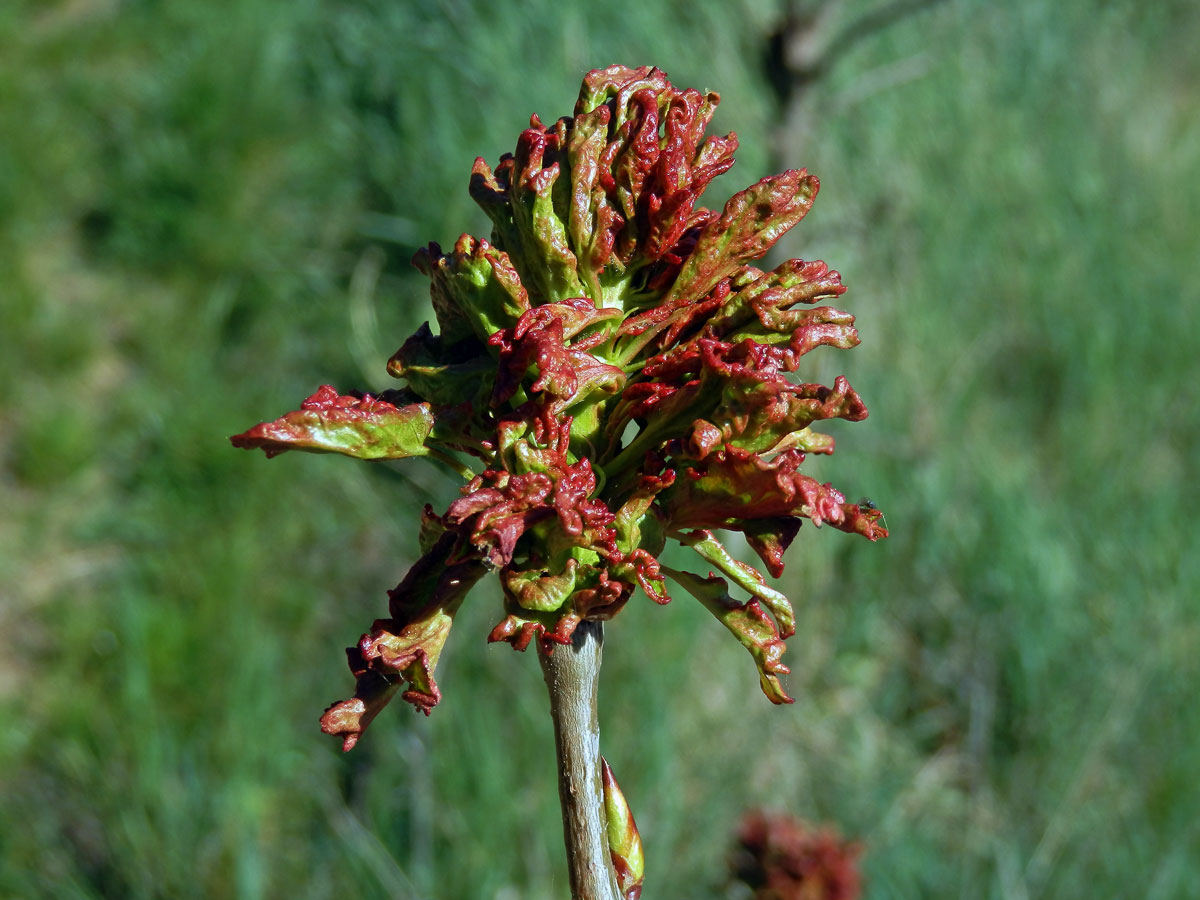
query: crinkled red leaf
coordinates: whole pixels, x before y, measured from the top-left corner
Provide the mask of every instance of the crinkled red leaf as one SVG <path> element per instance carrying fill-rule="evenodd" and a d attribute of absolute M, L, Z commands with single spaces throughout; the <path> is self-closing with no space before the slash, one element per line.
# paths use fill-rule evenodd
<path fill-rule="evenodd" d="M 554 488 L 553 479 L 542 473 L 530 473 L 523 475 L 511 475 L 507 472 L 488 470 L 464 488 L 464 496 L 450 505 L 444 520 L 446 524 L 470 535 L 471 544 L 494 566 L 503 566 L 511 561 L 517 541 L 533 523 L 553 515 L 553 506 L 546 502 Z M 488 482 L 496 486 L 484 487 Z"/>
<path fill-rule="evenodd" d="M 567 157 L 571 172 L 571 195 L 567 227 L 577 257 L 578 271 L 588 296 L 599 305 L 603 296 L 600 277 L 609 263 L 617 237 L 626 220 L 608 198 L 605 185 L 611 181 L 611 173 L 601 171 L 601 158 L 606 148 L 611 109 L 602 105 L 587 112 L 577 115 L 567 147 Z"/>
<path fill-rule="evenodd" d="M 392 679 L 373 671 L 359 653 L 358 648 L 354 647 L 347 650 L 350 667 L 357 680 L 356 692 L 353 698 L 332 704 L 324 713 L 321 719 L 321 728 L 325 733 L 343 738 L 343 751 L 351 750 L 373 719 L 389 702 L 402 685 L 403 681 Z"/>
<path fill-rule="evenodd" d="M 783 234 L 800 221 L 811 207 L 819 187 L 818 179 L 803 170 L 790 170 L 780 175 L 768 177 L 731 197 L 720 216 L 705 223 L 695 238 L 695 246 L 683 262 L 675 279 L 660 302 L 652 308 L 628 320 L 623 328 L 625 334 L 638 335 L 663 329 L 677 312 L 708 294 L 723 279 L 731 275 L 747 262 L 761 258 Z"/>
<path fill-rule="evenodd" d="M 811 304 L 822 299 L 832 299 L 846 292 L 838 271 L 830 269 L 823 261 L 786 260 L 770 273 L 747 265 L 717 287 L 727 285 L 721 293 L 721 303 L 714 313 L 702 323 L 707 335 L 724 339 L 738 329 L 758 320 L 766 328 L 777 331 L 787 327 L 778 316 L 798 304 Z"/>
<path fill-rule="evenodd" d="M 534 525 L 553 518 L 568 541 L 582 545 L 599 545 L 604 551 L 612 546 L 612 524 L 614 516 L 603 502 L 588 499 L 597 484 L 587 459 L 546 472 L 529 472 L 517 475 L 501 470 L 488 470 L 462 489 L 464 496 L 452 504 L 443 520 L 446 525 L 465 536 L 476 552 L 496 566 L 506 566 L 512 561 L 518 540 Z"/>
<path fill-rule="evenodd" d="M 645 452 L 657 450 L 670 438 L 683 437 L 670 445 L 672 456 L 701 460 L 726 445 L 758 453 L 772 453 L 790 449 L 830 454 L 834 440 L 807 428 L 814 421 L 840 417 L 854 422 L 866 418 L 866 406 L 844 378 L 838 377 L 833 388 L 810 384 L 794 384 L 785 377 L 788 351 L 747 340 L 735 345 L 704 338 L 685 349 L 651 359 L 642 370 L 643 379 L 626 387 L 609 420 L 610 441 L 632 419 L 648 420 L 640 434 L 605 470 L 611 475 L 638 461 Z"/>
<path fill-rule="evenodd" d="M 351 749 L 367 726 L 400 687 L 408 684 L 401 697 L 426 714 L 440 701 L 440 692 L 433 676 L 456 612 L 468 591 L 487 569 L 475 560 L 457 563 L 449 562 L 457 537 L 447 533 L 413 566 L 397 588 L 389 592 L 390 618 L 377 620 L 369 633 L 364 634 L 357 646 L 347 649 L 350 667 L 357 680 L 355 697 L 329 706 L 320 722 L 325 733 L 343 736 L 343 750 Z"/>
<path fill-rule="evenodd" d="M 523 385 L 530 394 L 541 394 L 560 402 L 557 408 L 561 410 L 598 392 L 607 395 L 619 392 L 625 381 L 625 374 L 620 368 L 604 363 L 580 347 L 567 345 L 567 339 L 620 313 L 615 310 L 597 310 L 585 301 L 575 300 L 536 307 L 523 315 L 514 327 L 494 332 L 488 343 L 499 350 L 499 364 L 491 401 L 493 407 L 506 403 Z M 532 368 L 538 372 L 531 384 L 527 376 Z"/>
<path fill-rule="evenodd" d="M 857 505 L 847 503 L 844 495 L 828 484 L 822 484 L 798 471 L 805 454 L 795 450 L 784 451 L 768 462 L 756 454 L 733 447 L 727 448 L 686 469 L 663 496 L 669 522 L 673 528 L 721 528 L 745 519 L 802 516 L 817 525 L 827 523 L 840 530 L 859 533 L 873 541 L 888 535 L 878 510 L 863 510 Z"/>
<path fill-rule="evenodd" d="M 758 452 L 778 451 L 792 445 L 811 452 L 833 452 L 832 440 L 805 431 L 812 422 L 824 419 L 843 419 L 858 421 L 866 418 L 866 408 L 845 378 L 839 378 L 831 389 L 815 384 L 794 384 L 785 378 L 775 348 L 747 340 L 734 345 L 713 341 L 702 341 L 697 344 L 696 361 L 703 373 L 709 373 L 708 383 L 720 383 L 720 394 L 712 409 L 697 408 L 696 413 L 705 416 L 695 420 L 686 450 L 697 458 L 703 458 L 721 445 L 730 444 L 740 449 Z"/>
<path fill-rule="evenodd" d="M 763 561 L 771 575 L 776 578 L 780 578 L 784 571 L 783 555 L 794 539 L 802 524 L 798 517 L 782 516 L 759 519 L 751 519 L 738 523 L 737 529 L 743 533 L 749 545 Z"/>
<path fill-rule="evenodd" d="M 817 421 L 836 418 L 859 421 L 866 417 L 866 408 L 857 394 L 842 376 L 837 379 L 833 388 L 811 384 L 793 384 L 777 373 L 742 366 L 724 379 L 718 404 L 710 411 L 698 410 L 706 416 L 693 421 L 690 435 L 684 446 L 684 455 L 700 460 L 726 445 L 759 453 L 772 453 L 794 448 L 806 452 L 829 453 L 833 452 L 833 438 L 809 430 L 808 426 Z"/>
<path fill-rule="evenodd" d="M 720 99 L 716 93 L 674 89 L 662 71 L 648 67 L 632 69 L 616 66 L 589 73 L 577 102 L 575 126 L 585 136 L 574 145 L 573 164 L 581 170 L 574 189 L 580 211 L 576 220 L 600 222 L 610 247 L 615 241 L 614 262 L 623 267 L 636 255 L 655 261 L 675 251 L 687 229 L 695 223 L 694 206 L 711 180 L 731 167 L 737 143 L 736 135 L 704 139 L 704 132 Z"/>
<path fill-rule="evenodd" d="M 552 652 L 554 644 L 570 645 L 575 629 L 583 618 L 572 610 L 549 613 L 539 613 L 534 611 L 512 610 L 493 628 L 488 637 L 488 643 L 506 641 L 517 651 L 525 651 L 531 642 L 537 640 L 544 652 Z"/>

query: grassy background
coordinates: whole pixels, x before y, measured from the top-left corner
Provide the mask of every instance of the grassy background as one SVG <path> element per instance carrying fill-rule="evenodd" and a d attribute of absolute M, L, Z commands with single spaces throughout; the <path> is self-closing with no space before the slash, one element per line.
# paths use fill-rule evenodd
<path fill-rule="evenodd" d="M 737 814 L 756 803 L 834 824 L 865 842 L 868 898 L 1187 898 L 1200 878 L 1199 551 L 1186 523 L 1200 504 L 1200 254 L 1200 11 L 1192 4 L 950 0 L 851 46 L 812 92 L 810 134 L 771 159 L 774 97 L 764 88 L 762 54 L 782 10 L 771 2 L 551 4 L 456 2 L 29 0 L 0 9 L 0 696 L 0 897 L 561 898 L 565 893 L 549 724 L 536 660 L 482 642 L 500 607 L 493 585 L 465 608 L 439 672 L 446 699 L 428 721 L 391 709 L 346 757 L 314 725 L 323 706 L 350 688 L 341 651 L 377 613 L 414 552 L 413 515 L 422 499 L 444 507 L 455 485 L 420 464 L 387 468 L 303 455 L 271 462 L 229 449 L 225 436 L 291 407 L 319 383 L 384 388 L 383 361 L 428 313 L 426 287 L 406 263 L 415 245 L 486 230 L 465 189 L 471 159 L 508 151 L 529 112 L 567 113 L 585 69 L 615 61 L 659 64 L 679 83 L 723 92 L 717 128 L 738 130 L 745 150 L 712 202 L 779 166 L 806 165 L 822 177 L 822 197 L 785 249 L 840 268 L 865 341 L 853 354 L 815 353 L 813 377 L 847 373 L 873 410 L 868 422 L 838 431 L 840 453 L 812 470 L 885 508 L 894 537 L 880 546 L 805 528 L 783 579 L 801 617 L 789 654 L 795 707 L 770 707 L 743 652 L 695 603 L 633 604 L 609 628 L 603 691 L 604 747 L 638 816 L 649 854 L 648 898 L 724 898 L 723 861 Z M 843 22 L 873 5 L 846 0 Z"/>

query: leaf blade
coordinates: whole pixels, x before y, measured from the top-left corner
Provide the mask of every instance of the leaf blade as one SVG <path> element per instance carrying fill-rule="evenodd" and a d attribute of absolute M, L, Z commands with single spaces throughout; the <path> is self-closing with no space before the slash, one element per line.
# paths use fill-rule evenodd
<path fill-rule="evenodd" d="M 340 395 L 331 385 L 324 385 L 302 403 L 301 408 L 270 422 L 264 422 L 230 439 L 233 446 L 243 449 L 262 449 L 269 458 L 290 450 L 318 453 L 337 453 L 365 460 L 396 459 L 428 455 L 425 444 L 435 424 L 431 404 L 421 402 L 399 406 L 371 395 Z"/>

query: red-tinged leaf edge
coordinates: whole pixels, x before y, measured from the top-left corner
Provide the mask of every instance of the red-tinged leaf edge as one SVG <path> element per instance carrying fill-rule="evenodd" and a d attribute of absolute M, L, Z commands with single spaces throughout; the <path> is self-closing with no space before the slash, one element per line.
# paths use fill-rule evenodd
<path fill-rule="evenodd" d="M 762 691 L 773 704 L 789 704 L 794 702 L 783 687 L 781 677 L 791 671 L 781 660 L 787 647 L 775 624 L 762 608 L 757 599 L 740 604 L 729 595 L 727 582 L 722 578 L 711 575 L 707 578 L 663 566 L 663 571 L 704 605 L 738 640 L 750 653 L 758 669 Z"/>
<path fill-rule="evenodd" d="M 342 396 L 331 385 L 323 385 L 302 403 L 301 408 L 270 422 L 264 422 L 230 439 L 234 447 L 245 449 L 261 448 L 269 458 L 293 449 L 318 453 L 338 453 L 362 459 L 397 459 L 428 454 L 425 444 L 433 428 L 434 418 L 430 404 L 420 402 L 398 407 L 370 394 Z"/>

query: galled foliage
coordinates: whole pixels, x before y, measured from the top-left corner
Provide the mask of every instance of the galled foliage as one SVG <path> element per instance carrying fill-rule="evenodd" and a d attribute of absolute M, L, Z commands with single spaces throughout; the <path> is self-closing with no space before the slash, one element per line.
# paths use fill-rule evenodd
<path fill-rule="evenodd" d="M 852 316 L 820 303 L 844 293 L 839 274 L 822 263 L 790 260 L 767 272 L 753 266 L 812 207 L 819 181 L 802 169 L 771 176 L 733 196 L 720 213 L 697 205 L 708 182 L 731 167 L 737 136 L 704 137 L 719 96 L 675 88 L 658 69 L 614 66 L 587 74 L 573 115 L 546 126 L 536 117 L 494 169 L 476 159 L 469 191 L 494 223 L 490 241 L 463 235 L 448 253 L 433 243 L 413 260 L 430 279 L 437 334 L 425 324 L 392 356 L 387 369 L 407 386 L 377 397 L 322 388 L 298 410 L 232 438 L 238 447 L 342 453 L 370 460 L 428 455 L 472 476 L 442 516 L 426 509 L 422 530 L 423 557 L 391 596 L 390 618 L 378 620 L 349 656 L 359 684 L 355 697 L 330 707 L 321 724 L 348 748 L 403 683 L 405 698 L 427 714 L 440 695 L 432 674 L 455 612 L 468 589 L 486 570 L 498 571 L 506 600 L 505 614 L 489 636 L 521 648 L 568 643 L 579 621 L 615 616 L 639 586 L 655 602 L 668 603 L 667 576 L 701 601 L 753 655 L 764 691 L 774 703 L 791 703 L 780 681 L 784 640 L 794 633 L 792 607 L 756 569 L 732 557 L 714 532 L 741 531 L 773 577 L 783 572 L 783 554 L 804 519 L 875 540 L 886 535 L 878 509 L 846 502 L 844 494 L 799 472 L 807 453 L 832 453 L 833 439 L 810 428 L 822 419 L 862 420 L 868 411 L 844 377 L 827 387 L 795 380 L 804 355 L 822 345 L 849 349 L 859 343 Z M 666 568 L 657 559 L 669 537 L 694 550 L 712 571 L 706 577 Z M 741 602 L 730 595 L 730 580 L 751 597 Z"/>
<path fill-rule="evenodd" d="M 843 840 L 830 828 L 816 828 L 787 815 L 754 811 L 745 815 L 738 832 L 737 845 L 731 863 L 732 875 L 751 889 L 753 900 L 858 900 L 861 889 L 858 861 L 862 851 L 861 845 Z"/>

